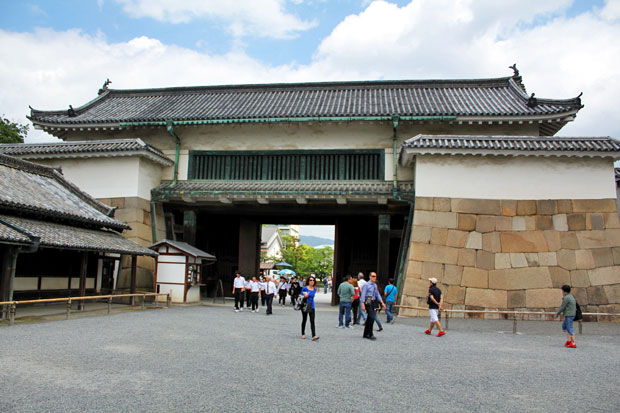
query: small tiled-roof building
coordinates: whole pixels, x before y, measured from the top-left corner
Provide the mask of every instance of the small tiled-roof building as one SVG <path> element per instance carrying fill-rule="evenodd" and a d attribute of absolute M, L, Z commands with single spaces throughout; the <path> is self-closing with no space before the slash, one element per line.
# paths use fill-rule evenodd
<path fill-rule="evenodd" d="M 0 275 L 0 301 L 7 301 L 13 298 L 61 295 L 84 295 L 86 291 L 93 292 L 114 289 L 114 277 L 118 278 L 118 260 L 121 255 L 155 257 L 156 253 L 123 237 L 122 232 L 131 228 L 126 224 L 114 219 L 114 209 L 95 199 L 64 178 L 59 170 L 35 164 L 0 154 L 0 260 L 2 264 Z"/>

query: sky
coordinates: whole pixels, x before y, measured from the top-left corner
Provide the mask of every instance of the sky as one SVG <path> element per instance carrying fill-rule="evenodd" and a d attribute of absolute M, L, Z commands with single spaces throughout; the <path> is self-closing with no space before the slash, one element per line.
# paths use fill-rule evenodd
<path fill-rule="evenodd" d="M 4 58 L 0 59 L 0 115 L 28 125 L 29 106 L 42 110 L 62 110 L 83 105 L 94 98 L 106 79 L 112 80 L 110 88 L 119 89 L 257 83 L 356 80 L 493 78 L 513 75 L 509 66 L 516 63 L 528 91 L 540 98 L 566 99 L 582 94 L 583 107 L 575 120 L 559 131 L 558 136 L 620 136 L 618 104 L 620 99 L 620 0 L 397 0 L 381 1 L 359 0 L 52 0 L 0 0 L 0 44 Z M 31 128 L 26 143 L 57 141 L 53 136 Z"/>

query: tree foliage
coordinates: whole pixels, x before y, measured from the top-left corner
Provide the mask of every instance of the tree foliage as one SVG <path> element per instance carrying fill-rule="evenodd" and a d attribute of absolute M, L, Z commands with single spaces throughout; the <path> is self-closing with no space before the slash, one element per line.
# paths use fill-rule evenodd
<path fill-rule="evenodd" d="M 281 251 L 283 260 L 292 265 L 297 274 L 304 276 L 314 274 L 320 277 L 324 275 L 331 276 L 333 269 L 333 258 L 334 252 L 333 248 L 329 246 L 321 248 L 316 248 L 303 244 L 299 244 L 299 238 L 289 235 L 283 235 L 284 247 Z"/>
<path fill-rule="evenodd" d="M 11 121 L 3 115 L 0 118 L 0 143 L 23 143 L 29 129 L 29 125 L 25 125 L 15 122 Z"/>

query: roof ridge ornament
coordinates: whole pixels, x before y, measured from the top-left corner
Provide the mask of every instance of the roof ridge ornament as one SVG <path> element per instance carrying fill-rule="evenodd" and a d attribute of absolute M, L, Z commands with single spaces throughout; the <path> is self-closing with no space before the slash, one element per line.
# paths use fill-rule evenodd
<path fill-rule="evenodd" d="M 68 116 L 71 117 L 75 117 L 76 115 L 76 113 L 73 107 L 71 106 L 73 105 L 69 105 L 69 109 L 67 111 Z"/>
<path fill-rule="evenodd" d="M 109 79 L 110 78 L 107 78 L 102 87 L 98 91 L 98 95 L 100 95 L 104 93 L 104 92 L 108 90 L 108 85 L 112 83 Z"/>
<path fill-rule="evenodd" d="M 525 86 L 522 81 L 522 78 L 518 69 L 517 68 L 517 64 L 515 63 L 511 66 L 508 67 L 513 70 L 513 74 L 512 78 L 514 81 L 521 89 L 524 93 L 527 93 Z"/>
<path fill-rule="evenodd" d="M 529 99 L 528 98 L 527 106 L 531 108 L 533 108 L 537 106 L 538 102 L 537 98 L 535 98 L 535 93 L 532 93 Z"/>
<path fill-rule="evenodd" d="M 520 74 L 518 69 L 517 68 L 516 63 L 515 63 L 511 66 L 508 67 L 513 70 L 513 77 L 520 77 Z"/>

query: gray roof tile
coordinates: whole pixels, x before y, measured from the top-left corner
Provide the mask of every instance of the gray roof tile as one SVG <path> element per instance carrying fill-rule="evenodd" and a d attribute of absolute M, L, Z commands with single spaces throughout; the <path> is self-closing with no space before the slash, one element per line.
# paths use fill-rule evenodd
<path fill-rule="evenodd" d="M 126 122 L 198 121 L 213 120 L 240 121 L 259 118 L 352 117 L 391 116 L 541 116 L 575 114 L 581 107 L 580 97 L 564 100 L 536 99 L 536 103 L 528 105 L 529 99 L 520 82 L 520 76 L 504 78 L 472 80 L 416 80 L 247 85 L 165 88 L 160 89 L 106 90 L 94 100 L 78 108 L 71 115 L 67 110 L 55 111 L 42 111 L 31 109 L 31 119 L 35 124 L 58 125 L 120 124 Z"/>
<path fill-rule="evenodd" d="M 158 247 L 163 244 L 168 244 L 192 256 L 192 257 L 199 258 L 211 261 L 215 261 L 216 257 L 185 242 L 173 240 L 168 240 L 166 239 L 149 246 L 150 249 L 157 251 Z"/>

